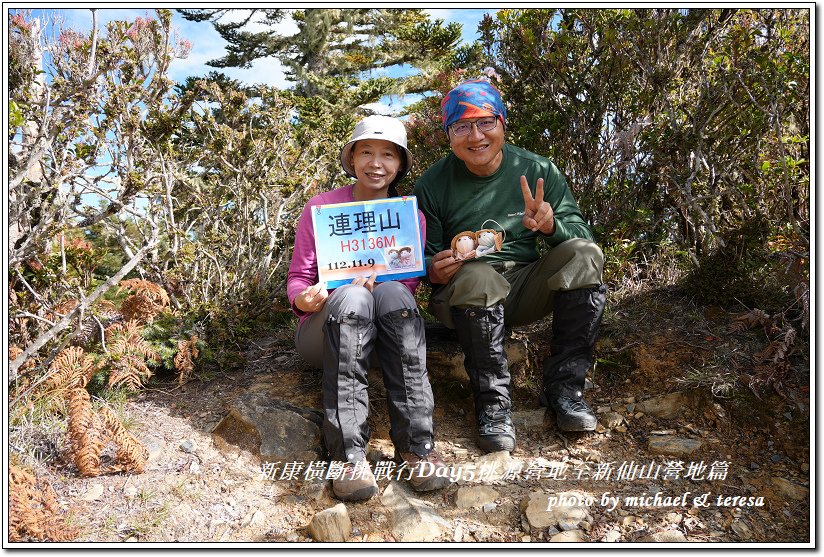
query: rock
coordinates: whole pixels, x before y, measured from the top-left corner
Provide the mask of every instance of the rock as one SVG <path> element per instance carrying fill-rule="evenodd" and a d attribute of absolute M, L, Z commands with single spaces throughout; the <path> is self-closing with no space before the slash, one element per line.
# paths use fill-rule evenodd
<path fill-rule="evenodd" d="M 586 461 L 594 462 L 598 463 L 602 462 L 602 456 L 600 452 L 596 449 L 585 447 L 580 450 L 580 456 Z"/>
<path fill-rule="evenodd" d="M 494 512 L 497 507 L 497 504 L 491 502 L 483 505 L 482 510 L 485 513 L 489 513 Z"/>
<path fill-rule="evenodd" d="M 249 524 L 250 527 L 262 526 L 265 522 L 266 514 L 259 510 L 256 510 L 252 515 Z"/>
<path fill-rule="evenodd" d="M 614 411 L 610 411 L 603 414 L 600 419 L 604 427 L 608 429 L 613 429 L 620 425 L 624 421 L 624 417 L 620 414 Z"/>
<path fill-rule="evenodd" d="M 285 401 L 274 399 L 266 392 L 248 392 L 239 396 L 232 405 L 228 415 L 224 417 L 212 433 L 216 446 L 224 450 L 230 445 L 248 450 L 260 456 L 263 461 L 278 462 L 297 461 L 308 462 L 322 459 L 320 454 L 322 414 L 318 411 L 297 406 Z"/>
<path fill-rule="evenodd" d="M 591 390 L 596 388 L 597 386 L 591 379 L 587 377 L 585 380 L 584 390 L 586 391 Z"/>
<path fill-rule="evenodd" d="M 389 510 L 391 528 L 393 536 L 399 542 L 426 542 L 435 541 L 448 532 L 453 532 L 450 524 L 422 501 L 416 498 L 399 483 L 391 480 L 381 497 L 381 503 Z"/>
<path fill-rule="evenodd" d="M 524 433 L 529 432 L 539 432 L 543 431 L 546 411 L 544 408 L 539 410 L 518 411 L 512 412 L 512 420 L 517 432 L 523 431 Z"/>
<path fill-rule="evenodd" d="M 526 535 L 521 538 L 521 540 L 522 542 L 527 543 L 531 542 L 531 536 L 527 535 Z"/>
<path fill-rule="evenodd" d="M 195 441 L 190 439 L 186 439 L 181 442 L 178 447 L 180 450 L 186 453 L 194 453 L 197 447 Z"/>
<path fill-rule="evenodd" d="M 480 508 L 496 499 L 499 495 L 498 491 L 486 486 L 465 486 L 459 488 L 456 494 L 455 503 L 458 508 Z"/>
<path fill-rule="evenodd" d="M 679 524 L 682 522 L 683 518 L 681 514 L 673 512 L 666 514 L 664 518 L 668 523 L 673 524 Z"/>
<path fill-rule="evenodd" d="M 569 531 L 564 531 L 552 536 L 549 541 L 554 543 L 561 542 L 577 542 L 588 542 L 589 540 L 585 532 L 581 530 L 571 530 Z"/>
<path fill-rule="evenodd" d="M 589 521 L 588 509 L 584 502 L 586 497 L 582 492 L 571 491 L 554 494 L 549 494 L 541 492 L 533 492 L 521 501 L 520 508 L 528 523 L 531 528 L 542 530 L 557 525 L 562 522 L 574 523 L 575 527 L 582 521 Z M 550 497 L 555 498 L 551 501 L 555 504 L 550 506 Z"/>
<path fill-rule="evenodd" d="M 131 499 L 138 495 L 138 490 L 135 486 L 131 485 L 128 485 L 123 488 L 123 494 L 127 499 Z"/>
<path fill-rule="evenodd" d="M 607 543 L 613 543 L 619 541 L 621 537 L 620 531 L 616 530 L 609 530 L 604 536 L 601 540 Z"/>
<path fill-rule="evenodd" d="M 696 439 L 679 437 L 670 435 L 657 435 L 649 437 L 648 448 L 651 453 L 661 455 L 688 457 L 696 452 L 702 446 L 702 442 Z"/>
<path fill-rule="evenodd" d="M 741 539 L 746 541 L 752 538 L 752 533 L 748 526 L 744 523 L 736 519 L 730 526 L 730 530 L 735 534 Z"/>
<path fill-rule="evenodd" d="M 682 415 L 685 409 L 689 407 L 689 400 L 687 396 L 678 392 L 652 398 L 636 404 L 635 410 L 660 418 L 669 419 L 673 419 Z"/>
<path fill-rule="evenodd" d="M 309 525 L 308 530 L 313 539 L 320 542 L 344 542 L 348 540 L 352 530 L 351 522 L 346 507 L 342 502 L 333 507 L 322 511 L 316 514 L 312 519 Z"/>
<path fill-rule="evenodd" d="M 464 534 L 462 525 L 458 525 L 454 532 L 453 537 L 453 541 L 456 542 L 462 542 L 463 540 Z"/>
<path fill-rule="evenodd" d="M 566 521 L 562 520 L 558 522 L 558 528 L 562 531 L 569 531 L 578 529 L 578 523 L 576 522 Z"/>
<path fill-rule="evenodd" d="M 642 537 L 637 541 L 644 543 L 650 542 L 665 543 L 685 543 L 687 540 L 683 533 L 677 530 L 664 530 Z"/>
<path fill-rule="evenodd" d="M 92 501 L 97 500 L 103 495 L 104 491 L 104 487 L 100 484 L 93 484 L 80 498 L 81 500 L 88 501 Z"/>
<path fill-rule="evenodd" d="M 298 534 L 294 532 L 290 532 L 286 537 L 286 541 L 289 542 L 295 542 L 299 541 L 300 538 Z"/>
<path fill-rule="evenodd" d="M 508 451 L 501 451 L 483 455 L 477 458 L 474 463 L 475 482 L 491 482 L 499 480 L 508 472 L 519 472 L 524 469 L 524 465 L 523 461 L 512 457 Z"/>
<path fill-rule="evenodd" d="M 463 364 L 464 356 L 458 343 L 455 332 L 440 324 L 427 324 L 426 328 L 427 348 L 427 368 L 431 376 L 452 378 L 462 382 L 468 382 L 468 378 Z M 507 359 L 510 367 L 524 363 L 528 364 L 530 360 L 528 348 L 522 340 L 506 338 L 504 345 Z"/>
<path fill-rule="evenodd" d="M 809 498 L 809 489 L 805 487 L 795 484 L 781 477 L 772 477 L 770 481 L 777 493 L 794 500 L 803 500 Z"/>
<path fill-rule="evenodd" d="M 142 441 L 142 443 L 148 452 L 148 457 L 147 462 L 153 462 L 162 454 L 165 447 L 165 443 L 160 438 L 152 436 L 146 436 Z"/>

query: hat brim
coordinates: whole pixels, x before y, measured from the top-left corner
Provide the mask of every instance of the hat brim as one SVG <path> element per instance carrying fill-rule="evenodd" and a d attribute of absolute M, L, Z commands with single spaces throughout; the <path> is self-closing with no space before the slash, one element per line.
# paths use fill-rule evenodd
<path fill-rule="evenodd" d="M 357 178 L 354 168 L 351 164 L 351 152 L 353 147 L 356 142 L 367 139 L 378 139 L 391 142 L 401 148 L 405 154 L 406 161 L 403 169 L 399 171 L 396 181 L 399 181 L 408 174 L 412 167 L 413 163 L 413 156 L 410 150 L 403 146 L 388 140 L 385 135 L 367 134 L 345 144 L 341 150 L 340 155 L 340 159 L 341 165 L 346 174 L 353 178 Z"/>

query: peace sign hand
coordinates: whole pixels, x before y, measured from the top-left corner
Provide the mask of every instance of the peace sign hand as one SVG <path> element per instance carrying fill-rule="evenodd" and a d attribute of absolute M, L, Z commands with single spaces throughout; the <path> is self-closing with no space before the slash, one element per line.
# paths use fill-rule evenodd
<path fill-rule="evenodd" d="M 525 205 L 524 215 L 522 221 L 523 225 L 534 232 L 539 231 L 544 234 L 550 235 L 555 232 L 555 222 L 553 209 L 550 204 L 543 199 L 544 192 L 543 191 L 544 181 L 543 177 L 538 179 L 536 185 L 536 193 L 534 199 L 531 193 L 526 177 L 522 175 L 520 178 L 520 183 Z"/>

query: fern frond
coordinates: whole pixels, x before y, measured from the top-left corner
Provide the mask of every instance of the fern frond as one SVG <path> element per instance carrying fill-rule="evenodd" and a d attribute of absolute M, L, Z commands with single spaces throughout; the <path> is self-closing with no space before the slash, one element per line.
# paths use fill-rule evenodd
<path fill-rule="evenodd" d="M 81 476 L 96 476 L 100 474 L 100 455 L 104 447 L 104 443 L 100 433 L 102 429 L 99 418 L 94 412 L 92 408 L 89 395 L 85 388 L 72 389 L 68 394 L 69 408 L 68 430 L 70 442 L 70 454 Z"/>
<path fill-rule="evenodd" d="M 101 407 L 100 412 L 101 420 L 108 436 L 117 445 L 117 452 L 115 461 L 117 469 L 127 472 L 140 473 L 144 471 L 145 465 L 148 459 L 148 450 L 130 434 L 125 429 L 120 421 L 112 411 L 106 407 Z"/>
<path fill-rule="evenodd" d="M 758 308 L 744 314 L 739 315 L 734 318 L 730 328 L 731 332 L 741 332 L 760 326 L 766 326 L 772 322 L 771 316 Z"/>
<path fill-rule="evenodd" d="M 108 352 L 99 366 L 110 369 L 109 382 L 110 387 L 122 384 L 134 390 L 141 388 L 144 380 L 150 378 L 153 374 L 146 364 L 151 361 L 158 362 L 161 358 L 154 349 L 141 335 L 141 326 L 136 320 L 131 320 L 124 323 L 117 323 L 109 327 L 106 332 L 110 339 L 108 343 Z"/>
<path fill-rule="evenodd" d="M 126 289 L 155 303 L 162 306 L 169 306 L 169 298 L 167 292 L 159 285 L 150 281 L 139 279 L 130 279 L 121 282 L 118 289 L 118 292 Z"/>
<path fill-rule="evenodd" d="M 61 388 L 82 388 L 87 384 L 96 370 L 93 357 L 85 353 L 82 347 L 72 346 L 61 351 L 52 363 L 49 369 L 50 378 L 42 385 L 42 390 L 51 390 Z"/>
<path fill-rule="evenodd" d="M 66 526 L 64 519 L 59 515 L 60 509 L 53 489 L 47 481 L 37 478 L 24 470 L 12 464 L 9 469 L 9 541 L 68 541 L 74 539 L 79 532 Z"/>

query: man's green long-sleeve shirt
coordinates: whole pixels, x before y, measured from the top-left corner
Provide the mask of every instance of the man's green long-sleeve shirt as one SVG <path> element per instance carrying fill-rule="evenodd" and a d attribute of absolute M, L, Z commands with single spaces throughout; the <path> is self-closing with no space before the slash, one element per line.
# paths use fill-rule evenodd
<path fill-rule="evenodd" d="M 572 238 L 594 239 L 587 224 L 561 173 L 550 160 L 515 146 L 504 144 L 502 164 L 492 176 L 480 177 L 470 173 L 463 162 L 451 153 L 430 167 L 417 181 L 413 192 L 426 219 L 426 266 L 430 266 L 432 255 L 450 248 L 451 238 L 463 231 L 477 231 L 483 228 L 506 231 L 502 251 L 485 256 L 484 260 L 531 262 L 538 258 L 536 243 L 540 236 L 552 247 Z M 551 236 L 531 231 L 522 225 L 525 206 L 520 184 L 520 175 L 526 176 L 531 191 L 534 197 L 538 178 L 544 178 L 544 198 L 553 208 L 555 219 L 555 231 Z"/>

